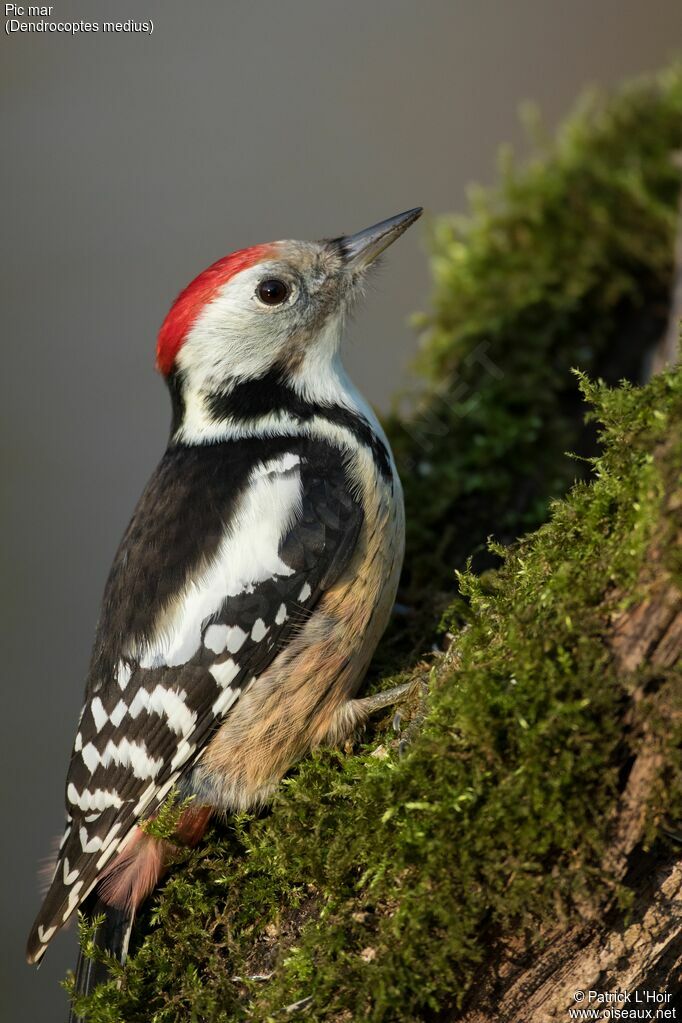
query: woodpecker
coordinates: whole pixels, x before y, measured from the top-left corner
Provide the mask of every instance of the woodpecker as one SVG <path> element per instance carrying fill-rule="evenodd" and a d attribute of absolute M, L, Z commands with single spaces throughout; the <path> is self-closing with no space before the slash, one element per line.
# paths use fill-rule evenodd
<path fill-rule="evenodd" d="M 89 915 L 104 915 L 97 942 L 124 961 L 136 910 L 157 884 L 177 842 L 198 843 L 211 817 L 265 805 L 289 768 L 317 744 L 341 742 L 374 710 L 400 698 L 406 686 L 363 699 L 356 694 L 392 610 L 404 551 L 404 512 L 401 486 L 389 444 L 376 417 L 347 376 L 338 357 L 344 322 L 374 260 L 421 215 L 418 207 L 355 234 L 317 242 L 280 241 L 239 250 L 212 264 L 179 293 L 158 334 L 157 365 L 171 392 L 172 422 L 168 446 L 140 499 L 116 555 L 105 588 L 81 713 L 66 780 L 66 823 L 53 878 L 28 940 L 27 960 L 38 963 L 54 935 L 80 906 Z M 169 797 L 183 808 L 173 841 L 153 837 L 139 824 L 155 816 Z M 101 968 L 82 960 L 77 971 L 77 993 L 87 992 L 101 977 Z"/>

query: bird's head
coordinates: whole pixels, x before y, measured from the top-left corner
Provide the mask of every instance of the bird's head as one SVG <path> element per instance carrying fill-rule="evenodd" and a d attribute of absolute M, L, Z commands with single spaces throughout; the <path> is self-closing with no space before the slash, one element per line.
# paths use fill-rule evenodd
<path fill-rule="evenodd" d="M 305 397 L 324 387 L 325 372 L 332 366 L 339 345 L 345 313 L 360 290 L 368 269 L 382 252 L 421 215 L 420 207 L 393 217 L 352 235 L 316 242 L 278 241 L 236 251 L 201 272 L 179 295 L 163 323 L 158 337 L 157 366 L 161 373 L 194 402 L 216 391 L 225 394 L 246 381 L 256 381 L 274 372 Z"/>

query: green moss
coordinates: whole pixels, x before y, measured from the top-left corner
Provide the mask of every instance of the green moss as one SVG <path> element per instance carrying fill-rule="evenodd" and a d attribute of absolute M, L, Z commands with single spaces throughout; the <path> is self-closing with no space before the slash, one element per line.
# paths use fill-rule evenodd
<path fill-rule="evenodd" d="M 285 1019 L 284 1007 L 308 997 L 307 1018 L 322 1021 L 411 1021 L 461 1002 L 497 935 L 600 903 L 614 888 L 601 866 L 619 771 L 635 748 L 637 727 L 623 735 L 622 714 L 638 678 L 618 676 L 607 641 L 609 615 L 637 594 L 654 534 L 660 543 L 665 495 L 680 473 L 682 409 L 681 371 L 639 387 L 581 383 L 597 417 L 603 454 L 591 464 L 592 478 L 551 505 L 549 521 L 510 548 L 495 547 L 499 567 L 483 577 L 465 569 L 445 621 L 458 630 L 456 647 L 417 670 L 431 679 L 425 718 L 403 752 L 387 721 L 354 750 L 317 750 L 283 783 L 267 816 L 235 818 L 196 850 L 186 851 L 147 911 L 142 944 L 124 967 L 122 986 L 106 985 L 88 1000 L 88 1023 L 226 1023 Z M 568 368 L 576 363 L 595 369 L 631 313 L 641 327 L 649 315 L 657 327 L 670 268 L 672 214 L 678 182 L 667 155 L 681 132 L 682 78 L 672 73 L 598 110 L 592 104 L 565 132 L 557 150 L 524 175 L 507 175 L 500 199 L 488 199 L 464 229 L 442 224 L 436 231 L 438 295 L 424 362 L 448 395 L 447 436 L 414 439 L 415 428 L 392 427 L 404 466 L 423 461 L 422 472 L 405 473 L 411 530 L 407 590 L 425 604 L 431 582 L 442 587 L 490 532 L 507 538 L 542 520 L 550 497 L 564 492 L 571 476 L 560 451 L 579 440 L 583 409 Z M 654 841 L 662 816 L 682 807 L 682 765 L 669 737 L 669 757 L 651 799 L 649 840 Z M 670 715 L 662 695 L 671 692 L 673 671 L 659 673 L 657 694 L 638 702 L 638 725 L 663 738 Z M 467 358 L 486 339 L 504 375 L 484 374 Z M 452 395 L 458 377 L 481 395 L 464 416 Z M 431 602 L 429 613 L 412 637 L 422 644 L 437 622 Z"/>
<path fill-rule="evenodd" d="M 189 808 L 194 800 L 194 795 L 181 801 L 177 789 L 173 788 L 170 792 L 158 813 L 153 817 L 142 822 L 140 826 L 147 835 L 159 839 L 170 839 L 176 834 L 177 828 L 183 813 Z"/>
<path fill-rule="evenodd" d="M 405 484 L 408 528 L 408 567 L 405 598 L 408 603 L 428 602 L 435 589 L 453 589 L 453 568 L 463 566 L 471 554 L 485 549 L 490 533 L 506 543 L 545 520 L 549 501 L 563 493 L 583 468 L 563 454 L 594 455 L 593 433 L 584 429 L 580 399 L 569 369 L 576 366 L 615 385 L 621 378 L 640 380 L 643 354 L 661 335 L 666 316 L 680 178 L 671 155 L 682 146 L 682 72 L 676 67 L 653 79 L 635 84 L 611 101 L 595 95 L 586 96 L 552 145 L 536 141 L 533 162 L 519 171 L 507 155 L 501 162 L 501 183 L 491 192 L 476 191 L 469 217 L 440 217 L 432 225 L 433 311 L 417 319 L 424 336 L 419 365 L 430 386 L 414 415 L 390 422 L 391 435 Z"/>

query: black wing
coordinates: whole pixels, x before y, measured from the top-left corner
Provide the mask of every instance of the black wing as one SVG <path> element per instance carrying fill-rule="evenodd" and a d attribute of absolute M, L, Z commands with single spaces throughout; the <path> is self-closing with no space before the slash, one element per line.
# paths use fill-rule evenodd
<path fill-rule="evenodd" d="M 105 592 L 84 705 L 67 778 L 67 824 L 53 882 L 29 940 L 29 956 L 37 959 L 54 933 L 88 894 L 108 860 L 119 850 L 138 820 L 153 813 L 181 775 L 189 768 L 248 683 L 266 668 L 350 560 L 362 522 L 362 511 L 349 486 L 341 451 L 319 442 L 282 438 L 277 441 L 214 445 L 201 448 L 170 448 L 145 491 L 117 554 Z"/>

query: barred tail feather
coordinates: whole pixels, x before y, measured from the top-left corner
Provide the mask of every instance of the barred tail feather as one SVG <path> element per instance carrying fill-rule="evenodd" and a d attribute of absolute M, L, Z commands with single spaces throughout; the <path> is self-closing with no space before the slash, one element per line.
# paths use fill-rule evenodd
<path fill-rule="evenodd" d="M 100 900 L 95 900 L 92 906 L 87 908 L 87 915 L 92 918 L 105 915 L 95 932 L 94 939 L 96 947 L 107 952 L 123 963 L 127 955 L 134 918 L 134 910 L 117 908 L 107 905 Z M 82 996 L 90 994 L 97 986 L 111 979 L 107 964 L 86 957 L 80 949 L 75 974 L 74 996 Z M 76 1014 L 73 1007 L 69 1014 L 68 1023 L 86 1023 L 85 1018 Z"/>

